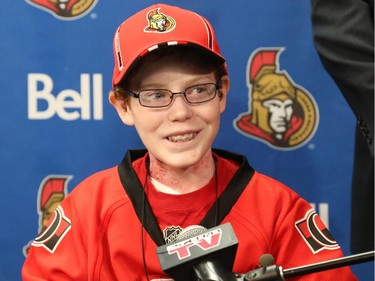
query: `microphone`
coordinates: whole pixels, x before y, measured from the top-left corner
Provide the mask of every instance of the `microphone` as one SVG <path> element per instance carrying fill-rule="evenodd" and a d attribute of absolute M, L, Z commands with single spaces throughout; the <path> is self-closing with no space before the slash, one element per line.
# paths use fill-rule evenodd
<path fill-rule="evenodd" d="M 283 270 L 284 269 L 280 266 L 273 265 L 274 261 L 272 256 L 268 254 L 263 255 L 259 260 L 263 268 L 256 269 L 245 274 L 244 281 L 283 281 L 287 278 L 290 278 L 317 272 L 328 270 L 345 266 L 352 265 L 369 261 L 374 260 L 375 255 L 375 251 L 370 251 L 362 253 L 349 256 L 321 262 L 316 263 L 292 268 Z M 261 259 L 265 258 L 264 264 L 262 264 Z M 264 257 L 268 255 L 272 257 Z M 272 260 L 272 264 L 268 263 Z"/>
<path fill-rule="evenodd" d="M 261 266 L 261 267 L 265 267 L 274 265 L 275 261 L 273 256 L 270 254 L 264 254 L 259 258 L 259 262 Z"/>
<path fill-rule="evenodd" d="M 278 266 L 277 266 L 273 263 L 275 262 L 274 257 L 270 254 L 264 254 L 259 258 L 259 262 L 261 266 L 261 267 L 256 269 L 249 272 L 244 275 L 243 280 L 248 281 L 281 281 L 285 280 L 283 274 L 282 267 Z"/>
<path fill-rule="evenodd" d="M 238 246 L 238 240 L 230 223 L 227 223 L 207 230 L 207 229 L 201 226 L 191 226 L 182 231 L 177 240 L 171 244 L 163 245 L 157 248 L 157 253 L 160 264 L 164 272 L 174 279 L 180 281 L 189 281 L 193 280 L 202 281 L 237 281 L 236 275 L 231 272 Z"/>

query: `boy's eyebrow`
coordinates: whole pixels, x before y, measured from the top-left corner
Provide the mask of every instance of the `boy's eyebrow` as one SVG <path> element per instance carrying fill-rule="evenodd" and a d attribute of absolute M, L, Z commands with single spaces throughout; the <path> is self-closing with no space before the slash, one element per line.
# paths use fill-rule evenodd
<path fill-rule="evenodd" d="M 181 91 L 186 89 L 188 87 L 200 84 L 209 83 L 214 83 L 218 82 L 214 80 L 214 77 L 212 77 L 209 75 L 204 75 L 206 76 L 196 77 L 185 81 L 182 83 L 186 86 L 182 86 L 183 90 L 182 88 Z M 149 89 L 168 89 L 168 87 L 164 86 L 166 84 L 157 81 L 143 84 L 143 86 L 141 82 L 138 86 L 138 90 Z"/>

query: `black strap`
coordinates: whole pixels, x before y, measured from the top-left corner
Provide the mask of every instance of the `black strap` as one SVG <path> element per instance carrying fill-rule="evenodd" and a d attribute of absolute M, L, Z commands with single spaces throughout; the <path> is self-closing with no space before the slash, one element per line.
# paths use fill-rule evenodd
<path fill-rule="evenodd" d="M 141 223 L 155 243 L 160 246 L 165 244 L 164 238 L 162 232 L 159 227 L 156 219 L 153 213 L 148 200 L 144 193 L 145 192 L 140 181 L 132 167 L 132 162 L 144 156 L 147 151 L 145 150 L 129 150 L 124 159 L 118 168 L 119 176 L 124 189 L 131 201 L 135 211 Z M 236 202 L 243 191 L 254 174 L 254 170 L 250 167 L 245 156 L 218 149 L 213 149 L 214 153 L 221 157 L 240 163 L 240 166 L 230 182 L 217 201 L 201 222 L 201 225 L 207 228 L 211 228 L 222 221 L 230 211 L 232 207 Z M 215 222 L 215 218 L 217 218 L 217 222 Z"/>
<path fill-rule="evenodd" d="M 132 162 L 144 156 L 147 150 L 129 150 L 121 164 L 119 165 L 118 170 L 121 182 L 133 205 L 135 211 L 140 221 L 155 243 L 159 246 L 164 245 L 165 241 L 162 233 L 159 227 L 155 217 L 153 213 L 148 200 L 144 193 L 145 191 L 135 172 L 132 167 Z"/>
<path fill-rule="evenodd" d="M 236 162 L 240 164 L 239 168 L 217 201 L 208 212 L 206 216 L 203 219 L 200 224 L 208 229 L 216 226 L 215 218 L 217 217 L 217 223 L 220 224 L 230 211 L 251 179 L 254 173 L 253 168 L 249 164 L 245 156 L 238 154 L 233 153 L 225 150 L 213 149 L 213 152 L 219 156 Z M 216 207 L 216 203 L 218 206 Z"/>

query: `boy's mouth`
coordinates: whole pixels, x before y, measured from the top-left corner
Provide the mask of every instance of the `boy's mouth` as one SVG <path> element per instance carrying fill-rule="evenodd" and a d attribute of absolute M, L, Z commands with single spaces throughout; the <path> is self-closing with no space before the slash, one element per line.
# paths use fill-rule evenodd
<path fill-rule="evenodd" d="M 170 136 L 168 138 L 169 141 L 174 142 L 186 142 L 191 140 L 198 134 L 196 133 L 188 133 L 186 134 Z"/>

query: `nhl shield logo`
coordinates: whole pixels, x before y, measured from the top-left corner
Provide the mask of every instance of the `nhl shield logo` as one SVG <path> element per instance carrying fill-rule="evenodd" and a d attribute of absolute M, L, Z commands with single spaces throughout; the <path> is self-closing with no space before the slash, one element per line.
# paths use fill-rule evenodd
<path fill-rule="evenodd" d="M 167 244 L 174 242 L 177 238 L 180 233 L 181 233 L 182 229 L 180 226 L 172 226 L 165 228 L 163 231 L 164 238 Z"/>
<path fill-rule="evenodd" d="M 64 20 L 72 20 L 77 19 L 82 17 L 92 10 L 98 1 L 99 0 L 26 0 L 26 2 L 35 7 L 41 9 L 50 13 L 57 18 Z"/>

